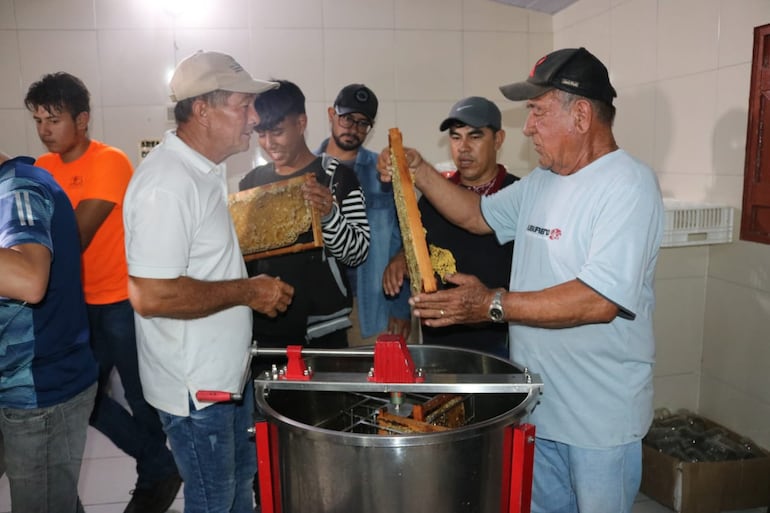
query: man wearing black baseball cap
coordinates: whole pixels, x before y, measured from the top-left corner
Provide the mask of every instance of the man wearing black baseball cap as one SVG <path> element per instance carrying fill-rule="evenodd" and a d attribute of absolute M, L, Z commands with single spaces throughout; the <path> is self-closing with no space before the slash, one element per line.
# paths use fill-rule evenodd
<path fill-rule="evenodd" d="M 347 267 L 348 277 L 354 294 L 353 311 L 351 315 L 352 326 L 348 334 L 348 345 L 372 345 L 379 334 L 385 332 L 402 335 L 408 339 L 411 329 L 411 314 L 406 290 L 389 299 L 382 292 L 382 275 L 389 261 L 401 248 L 401 238 L 391 185 L 380 182 L 376 166 L 378 155 L 362 146 L 374 124 L 378 109 L 378 100 L 374 92 L 364 84 L 354 83 L 341 88 L 332 106 L 328 108 L 328 115 L 331 137 L 323 141 L 315 153 L 330 155 L 354 170 L 366 198 L 366 213 L 370 227 L 370 239 L 369 252 L 365 261 L 356 267 Z"/>
<path fill-rule="evenodd" d="M 502 127 L 500 110 L 493 102 L 483 97 L 471 96 L 458 101 L 451 109 L 448 116 L 439 126 L 440 131 L 448 131 L 451 154 L 457 170 L 447 178 L 449 182 L 482 195 L 493 194 L 517 180 L 502 164 L 497 163 L 497 155 L 505 138 L 505 132 Z M 506 287 L 509 282 L 513 243 L 499 244 L 492 234 L 479 235 L 468 232 L 447 221 L 423 196 L 418 203 L 427 241 L 430 245 L 447 250 L 453 255 L 458 271 L 478 277 L 488 287 Z M 509 354 L 507 326 L 490 322 L 483 326 L 473 325 L 456 325 L 445 327 L 422 327 L 422 339 L 424 344 L 460 347 L 482 351 L 506 358 Z M 407 275 L 405 255 L 402 250 L 390 263 L 383 278 L 383 288 L 387 294 L 397 293 Z"/>
<path fill-rule="evenodd" d="M 475 277 L 458 273 L 448 279 L 457 287 L 411 298 L 415 313 L 427 327 L 489 321 L 508 323 L 512 358 L 540 375 L 545 385 L 542 397 L 529 418 L 537 427 L 532 497 L 532 513 L 555 512 L 630 513 L 641 479 L 641 441 L 652 421 L 654 338 L 652 326 L 654 272 L 663 228 L 662 200 L 654 171 L 617 147 L 612 131 L 615 92 L 605 65 L 584 48 L 557 50 L 540 59 L 524 81 L 500 87 L 503 94 L 514 101 L 525 101 L 529 112 L 524 129 L 539 156 L 539 166 L 523 179 L 494 195 L 481 197 L 447 183 L 414 149 L 406 152 L 417 186 L 438 211 L 450 221 L 475 233 L 494 233 L 501 243 L 516 240 L 509 289 L 490 290 Z M 380 172 L 387 176 L 385 154 L 380 157 Z"/>

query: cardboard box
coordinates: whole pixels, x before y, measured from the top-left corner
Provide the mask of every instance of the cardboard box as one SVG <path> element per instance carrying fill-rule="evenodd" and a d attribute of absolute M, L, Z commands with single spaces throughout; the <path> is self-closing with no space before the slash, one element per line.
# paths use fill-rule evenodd
<path fill-rule="evenodd" d="M 687 462 L 661 452 L 643 442 L 643 473 L 640 491 L 649 497 L 680 513 L 717 513 L 725 511 L 760 507 L 770 505 L 770 454 L 755 446 L 760 456 L 751 459 L 715 462 Z M 699 416 L 708 428 L 719 426 L 737 439 L 738 435 L 714 422 Z"/>

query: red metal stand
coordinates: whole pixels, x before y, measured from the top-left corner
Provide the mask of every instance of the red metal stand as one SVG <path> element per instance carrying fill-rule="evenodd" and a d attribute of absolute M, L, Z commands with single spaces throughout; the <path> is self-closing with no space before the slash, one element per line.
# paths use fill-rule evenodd
<path fill-rule="evenodd" d="M 274 460 L 270 441 L 271 437 L 271 427 L 267 421 L 255 422 L 255 430 L 257 462 L 261 510 L 262 513 L 281 513 L 280 484 L 278 474 L 278 463 Z"/>
<path fill-rule="evenodd" d="M 535 442 L 535 426 L 530 424 L 522 424 L 509 428 L 510 432 L 505 435 L 504 451 L 510 447 L 510 451 L 503 454 L 512 454 L 510 466 L 510 483 L 508 500 L 503 499 L 503 513 L 530 513 Z"/>

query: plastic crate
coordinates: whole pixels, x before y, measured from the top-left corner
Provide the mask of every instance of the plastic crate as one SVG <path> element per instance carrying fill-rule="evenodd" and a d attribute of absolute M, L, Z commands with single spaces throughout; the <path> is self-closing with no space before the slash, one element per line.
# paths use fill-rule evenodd
<path fill-rule="evenodd" d="M 725 243 L 732 242 L 734 208 L 683 202 L 678 200 L 664 199 L 665 217 L 664 232 L 661 247 L 669 247 L 703 245 Z"/>

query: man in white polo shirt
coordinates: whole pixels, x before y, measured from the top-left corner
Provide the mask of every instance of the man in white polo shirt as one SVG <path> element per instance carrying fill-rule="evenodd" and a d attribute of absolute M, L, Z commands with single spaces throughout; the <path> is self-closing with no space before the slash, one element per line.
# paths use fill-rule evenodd
<path fill-rule="evenodd" d="M 262 275 L 248 278 L 228 209 L 225 158 L 248 149 L 251 135 L 258 120 L 253 104 L 257 95 L 278 85 L 254 79 L 229 55 L 213 52 L 199 52 L 179 62 L 170 83 L 177 128 L 166 133 L 163 140 L 136 170 L 126 193 L 124 211 L 130 299 L 136 313 L 139 369 L 146 400 L 158 410 L 183 481 L 186 513 L 217 511 L 237 513 L 253 513 L 252 483 L 256 468 L 255 448 L 246 431 L 253 421 L 253 389 L 243 383 L 251 337 L 252 309 L 272 317 L 285 310 L 292 300 L 293 288 L 277 278 Z M 196 393 L 201 390 L 216 390 L 242 395 L 243 400 L 214 404 L 198 401 Z"/>

